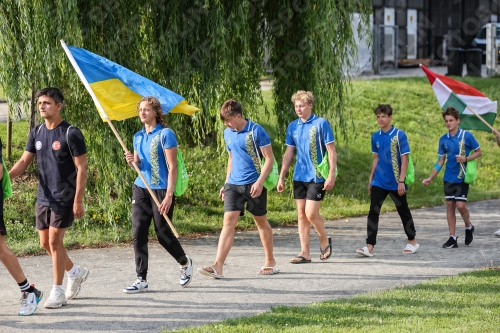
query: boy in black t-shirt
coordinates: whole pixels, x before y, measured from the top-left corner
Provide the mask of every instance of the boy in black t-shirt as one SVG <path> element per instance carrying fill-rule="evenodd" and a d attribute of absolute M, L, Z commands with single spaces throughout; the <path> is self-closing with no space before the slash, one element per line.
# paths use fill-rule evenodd
<path fill-rule="evenodd" d="M 3 187 L 0 190 L 0 260 L 5 266 L 9 272 L 18 284 L 22 292 L 21 303 L 21 309 L 17 312 L 21 316 L 25 316 L 30 315 L 36 312 L 38 304 L 43 297 L 43 293 L 35 288 L 34 285 L 30 285 L 21 267 L 17 258 L 7 246 L 5 238 L 7 234 L 4 221 L 3 208 L 4 194 Z M 2 150 L 1 139 L 0 141 L 0 183 L 2 183 L 3 177 L 8 177 L 8 175 L 4 175 L 2 161 Z"/>
<path fill-rule="evenodd" d="M 66 304 L 67 300 L 76 297 L 89 274 L 89 270 L 74 264 L 68 256 L 63 244 L 64 235 L 67 228 L 71 226 L 74 218 L 81 218 L 84 214 L 83 198 L 87 177 L 86 148 L 84 139 L 81 131 L 62 120 L 60 113 L 64 99 L 63 93 L 58 88 L 45 88 L 37 93 L 38 105 L 41 117 L 46 121 L 30 132 L 26 149 L 19 161 L 13 166 L 9 173 L 11 178 L 15 178 L 23 173 L 36 156 L 39 174 L 39 182 L 36 206 L 36 227 L 39 233 L 41 245 L 52 258 L 54 274 L 54 285 L 49 297 L 44 304 L 44 308 L 59 308 Z M 68 276 L 68 281 L 66 293 L 62 287 L 65 269 Z"/>

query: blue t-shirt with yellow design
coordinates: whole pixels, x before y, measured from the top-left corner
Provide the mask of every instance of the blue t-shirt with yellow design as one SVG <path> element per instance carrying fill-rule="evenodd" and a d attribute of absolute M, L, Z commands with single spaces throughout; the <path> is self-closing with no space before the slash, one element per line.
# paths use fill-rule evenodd
<path fill-rule="evenodd" d="M 378 160 L 373 179 L 370 185 L 379 187 L 388 190 L 397 190 L 400 173 L 401 163 L 401 155 L 410 154 L 410 149 L 407 137 L 404 131 L 400 130 L 393 126 L 390 127 L 392 128 L 385 132 L 381 130 L 373 133 L 371 141 L 372 149 L 372 154 L 378 154 Z"/>
<path fill-rule="evenodd" d="M 260 148 L 271 145 L 271 141 L 269 136 L 265 130 L 259 125 L 247 119 L 247 124 L 241 131 L 237 131 L 227 128 L 224 131 L 224 138 L 228 152 L 231 152 L 232 162 L 232 169 L 228 181 L 229 184 L 238 185 L 245 185 L 254 183 L 259 178 L 261 170 L 257 153 L 262 161 L 262 154 Z"/>
<path fill-rule="evenodd" d="M 471 132 L 459 129 L 454 137 L 448 132 L 441 137 L 439 141 L 438 153 L 439 157 L 446 155 L 446 167 L 443 179 L 444 181 L 454 183 L 463 183 L 465 178 L 466 163 L 458 163 L 456 160 L 456 155 L 468 156 L 471 150 L 476 150 L 481 147 Z"/>
<path fill-rule="evenodd" d="M 153 130 L 148 133 L 147 134 L 144 128 L 134 135 L 133 144 L 134 149 L 141 161 L 139 168 L 151 189 L 167 189 L 168 181 L 168 170 L 160 139 L 162 140 L 164 149 L 172 148 L 178 145 L 175 133 L 169 128 L 162 127 L 159 123 Z M 146 186 L 139 176 L 135 180 L 134 184 L 142 188 L 146 188 Z"/>
<path fill-rule="evenodd" d="M 321 163 L 326 152 L 326 144 L 334 142 L 334 135 L 329 122 L 325 119 L 312 114 L 304 123 L 300 118 L 291 122 L 288 126 L 285 141 L 285 145 L 296 148 L 296 163 L 294 168 L 293 181 L 321 183 L 325 181 L 316 167 Z"/>

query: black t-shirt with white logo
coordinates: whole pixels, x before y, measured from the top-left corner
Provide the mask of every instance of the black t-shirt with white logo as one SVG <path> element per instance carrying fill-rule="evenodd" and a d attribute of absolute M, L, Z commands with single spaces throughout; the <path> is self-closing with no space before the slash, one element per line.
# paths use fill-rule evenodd
<path fill-rule="evenodd" d="M 76 178 L 77 172 L 71 155 L 75 157 L 86 154 L 86 147 L 83 135 L 79 129 L 70 125 L 70 124 L 63 120 L 57 127 L 51 130 L 47 129 L 45 124 L 38 125 L 30 132 L 26 149 L 29 153 L 36 153 L 39 173 L 39 183 L 37 195 L 37 203 L 46 206 L 61 206 L 68 207 L 73 206 L 76 189 Z M 69 128 L 68 137 L 66 134 Z"/>

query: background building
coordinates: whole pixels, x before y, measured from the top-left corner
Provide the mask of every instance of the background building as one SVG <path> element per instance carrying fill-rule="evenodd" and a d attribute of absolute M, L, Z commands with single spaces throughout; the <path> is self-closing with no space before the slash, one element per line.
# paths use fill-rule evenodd
<path fill-rule="evenodd" d="M 445 56 L 447 47 L 458 47 L 469 48 L 473 39 L 484 24 L 497 22 L 500 14 L 500 0 L 373 0 L 374 14 L 373 22 L 375 26 L 379 24 L 397 26 L 397 60 L 429 58 L 439 60 Z M 385 29 L 382 43 L 389 46 L 392 40 L 396 43 L 393 29 Z M 386 46 L 385 53 L 395 51 Z"/>

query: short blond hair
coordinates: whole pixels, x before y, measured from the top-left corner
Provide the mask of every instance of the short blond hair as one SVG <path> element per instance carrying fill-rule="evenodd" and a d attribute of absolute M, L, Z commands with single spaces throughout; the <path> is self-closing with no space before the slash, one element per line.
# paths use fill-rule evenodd
<path fill-rule="evenodd" d="M 314 98 L 313 94 L 309 91 L 300 90 L 298 91 L 292 95 L 291 100 L 294 103 L 299 100 L 305 103 L 309 104 L 313 104 L 314 102 Z"/>

